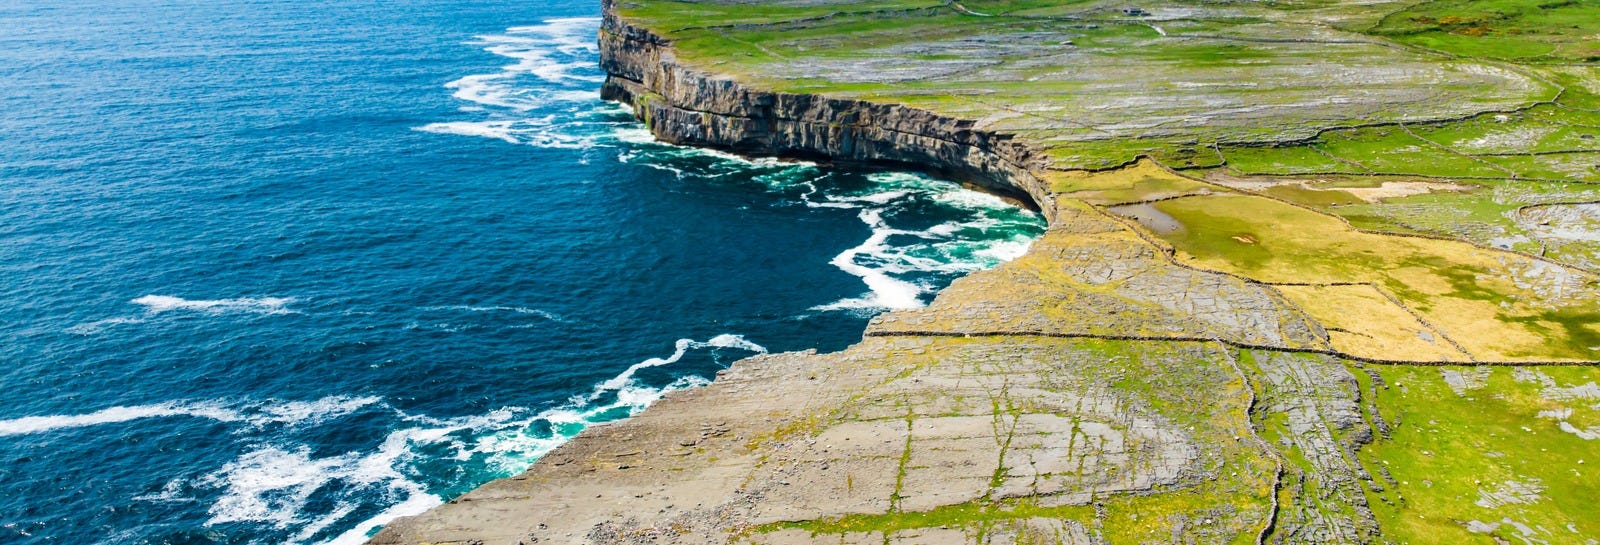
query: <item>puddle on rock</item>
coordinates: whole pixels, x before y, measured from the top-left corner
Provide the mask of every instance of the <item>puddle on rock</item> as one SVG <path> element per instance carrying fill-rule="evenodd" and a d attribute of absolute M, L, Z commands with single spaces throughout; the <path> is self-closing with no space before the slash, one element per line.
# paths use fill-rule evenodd
<path fill-rule="evenodd" d="M 1123 205 L 1108 207 L 1107 210 L 1119 215 L 1133 219 L 1142 225 L 1159 234 L 1168 234 L 1176 232 L 1183 228 L 1182 224 L 1177 220 L 1149 203 Z"/>

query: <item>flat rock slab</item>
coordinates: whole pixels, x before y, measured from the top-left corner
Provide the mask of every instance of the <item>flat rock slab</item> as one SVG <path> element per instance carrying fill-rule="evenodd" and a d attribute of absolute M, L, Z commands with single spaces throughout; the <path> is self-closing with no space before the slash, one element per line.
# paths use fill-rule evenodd
<path fill-rule="evenodd" d="M 636 418 L 588 430 L 522 475 L 494 482 L 423 515 L 391 522 L 373 543 L 467 542 L 502 543 L 831 543 L 873 540 L 872 532 L 832 531 L 831 522 L 856 517 L 868 525 L 906 514 L 1026 504 L 1064 510 L 1078 509 L 1092 521 L 1091 502 L 1121 496 L 1213 486 L 1219 467 L 1254 456 L 1196 441 L 1249 432 L 1234 372 L 1221 367 L 1192 365 L 1216 356 L 1216 348 L 1196 344 L 1168 347 L 1105 366 L 1106 350 L 1096 342 L 1045 338 L 991 339 L 872 338 L 839 354 L 798 353 L 762 356 L 739 362 L 708 387 L 674 393 Z M 971 520 L 956 517 L 937 527 L 887 529 L 890 541 L 908 543 L 968 543 L 980 533 L 993 543 L 997 536 L 1059 536 L 1062 542 L 1087 542 L 1086 520 L 985 515 Z M 1168 379 L 1186 384 L 1182 396 L 1215 394 L 1212 402 L 1200 407 L 1181 406 L 1166 390 L 1130 391 L 1115 386 L 1132 374 L 1182 364 L 1191 367 Z M 1243 513 L 1240 524 L 1259 524 L 1260 513 Z"/>

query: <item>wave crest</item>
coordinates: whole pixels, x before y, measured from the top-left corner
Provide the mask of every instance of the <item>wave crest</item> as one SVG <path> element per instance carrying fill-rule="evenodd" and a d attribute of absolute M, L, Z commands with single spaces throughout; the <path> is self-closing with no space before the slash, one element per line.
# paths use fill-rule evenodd
<path fill-rule="evenodd" d="M 486 119 L 436 122 L 415 127 L 416 131 L 487 138 L 541 148 L 580 149 L 624 141 L 627 124 L 633 120 L 625 108 L 602 101 L 595 85 L 605 78 L 596 61 L 598 46 L 594 39 L 602 22 L 600 18 L 562 18 L 545 20 L 543 24 L 508 28 L 503 34 L 477 36 L 474 42 L 487 52 L 516 61 L 492 73 L 467 75 L 445 84 L 454 98 L 473 105 L 462 110 L 486 112 Z"/>
<path fill-rule="evenodd" d="M 369 407 L 384 411 L 399 423 L 374 448 L 320 455 L 307 445 L 292 442 L 280 435 L 246 435 L 248 445 L 242 455 L 216 469 L 193 478 L 171 480 L 161 491 L 134 499 L 155 502 L 190 501 L 215 494 L 206 524 L 257 523 L 285 532 L 288 543 L 321 542 L 339 544 L 362 544 L 370 531 L 398 517 L 416 514 L 441 503 L 442 497 L 464 492 L 477 482 L 525 471 L 535 460 L 571 439 L 588 426 L 631 416 L 673 391 L 709 384 L 706 378 L 687 374 L 660 386 L 643 383 L 637 376 L 640 370 L 677 364 L 693 351 L 734 351 L 742 355 L 766 353 L 765 348 L 738 335 L 722 334 L 706 340 L 678 339 L 670 355 L 642 360 L 560 405 L 537 411 L 512 406 L 470 416 L 439 418 L 404 413 L 375 397 L 337 396 L 307 402 L 281 401 L 229 404 L 219 402 L 166 404 L 111 409 L 77 417 L 83 425 L 157 416 L 203 416 L 244 425 L 250 431 L 276 423 L 306 426 L 324 423 Z M 442 459 L 469 469 L 440 484 L 437 465 Z M 0 421 L 0 430 L 44 431 L 47 427 L 31 422 Z M 468 307 L 495 310 L 499 307 Z"/>
<path fill-rule="evenodd" d="M 68 429 L 120 423 L 153 418 L 182 417 L 208 419 L 226 423 L 243 423 L 255 429 L 274 424 L 304 425 L 318 423 L 349 414 L 364 407 L 380 402 L 380 398 L 374 397 L 331 396 L 313 401 L 292 401 L 270 400 L 231 404 L 220 400 L 192 402 L 176 401 L 134 406 L 116 406 L 84 414 L 34 416 L 0 420 L 0 436 L 44 433 Z"/>
<path fill-rule="evenodd" d="M 145 295 L 129 302 L 144 306 L 149 314 L 156 314 L 179 310 L 194 311 L 212 314 L 234 313 L 275 314 L 284 314 L 295 312 L 286 308 L 288 304 L 294 302 L 293 298 L 268 297 L 262 298 L 242 298 L 207 300 L 191 300 L 173 296 L 157 295 Z"/>

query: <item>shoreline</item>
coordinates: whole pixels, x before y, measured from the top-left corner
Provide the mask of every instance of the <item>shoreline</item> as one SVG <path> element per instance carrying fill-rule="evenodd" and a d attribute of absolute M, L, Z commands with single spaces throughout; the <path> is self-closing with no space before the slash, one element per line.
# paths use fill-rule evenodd
<path fill-rule="evenodd" d="M 1043 215 L 1047 229 L 1054 225 L 1055 207 L 1045 182 L 1027 166 L 1043 164 L 1030 148 L 1004 136 L 971 129 L 972 121 L 945 117 L 906 106 L 752 90 L 740 84 L 676 64 L 671 43 L 622 19 L 615 11 L 615 0 L 604 0 L 600 41 L 601 65 L 608 75 L 601 87 L 601 99 L 629 108 L 659 142 L 728 152 L 743 158 L 766 158 L 872 171 L 910 170 L 956 182 L 964 188 L 993 195 L 1008 203 Z M 417 523 L 446 509 L 479 502 L 479 495 L 501 496 L 492 490 L 508 483 L 522 484 L 546 466 L 561 466 L 606 443 L 608 433 L 647 416 L 658 417 L 730 383 L 739 375 L 784 371 L 765 364 L 770 359 L 817 356 L 815 348 L 798 352 L 757 355 L 734 362 L 706 387 L 671 392 L 639 414 L 623 420 L 593 425 L 543 457 L 521 475 L 498 479 L 422 512 L 392 519 L 366 541 L 373 544 L 427 543 Z M 459 536 L 464 543 L 502 543 L 527 543 L 509 538 L 516 531 L 480 537 Z M 872 341 L 871 323 L 857 342 L 834 354 L 842 354 Z M 472 516 L 487 527 L 511 528 Z M 700 94 L 701 88 L 717 90 L 711 97 Z M 908 127 L 929 127 L 927 132 L 909 131 Z M 481 527 L 469 535 L 483 535 Z"/>
<path fill-rule="evenodd" d="M 1046 184 L 1037 173 L 1045 169 L 1041 153 L 1007 135 L 974 129 L 975 121 L 949 117 L 902 105 L 761 90 L 678 63 L 671 42 L 618 16 L 614 0 L 604 0 L 600 43 L 601 67 L 608 75 L 601 88 L 602 98 L 632 106 L 635 115 L 658 140 L 671 144 L 716 149 L 750 157 L 775 157 L 859 168 L 913 170 L 977 187 L 1029 204 L 1027 208 L 1041 212 L 1049 224 L 1054 218 L 1054 205 Z"/>
<path fill-rule="evenodd" d="M 976 123 L 902 105 L 761 90 L 678 63 L 672 42 L 619 16 L 614 0 L 605 0 L 600 42 L 603 98 L 624 103 L 663 142 L 755 156 L 924 171 L 1034 205 L 1046 220 L 1046 234 L 1007 265 L 958 278 L 924 309 L 881 313 L 851 347 L 837 353 L 795 352 L 740 359 L 703 388 L 677 392 L 630 419 L 586 430 L 515 478 L 499 479 L 418 517 L 396 520 L 371 540 L 378 545 L 421 543 L 887 543 L 893 535 L 930 543 L 970 543 L 957 525 L 913 525 L 908 517 L 948 516 L 989 536 L 1092 542 L 1116 519 L 1131 529 L 1151 510 L 1172 510 L 1173 534 L 1208 531 L 1192 521 L 1237 535 L 1377 536 L 1377 522 L 1361 486 L 1380 484 L 1350 457 L 1388 428 L 1374 402 L 1378 373 L 1363 364 L 1448 366 L 1502 363 L 1495 361 L 1390 361 L 1335 351 L 1328 330 L 1270 283 L 1186 264 L 1135 225 L 1089 204 L 1054 198 L 1045 153 L 1008 135 L 975 129 Z M 1288 449 L 1329 454 L 1295 467 L 1258 433 L 1269 415 L 1296 431 Z M 1336 515 L 1309 518 L 1283 509 L 1305 509 L 1311 493 L 1338 506 Z M 1184 176 L 1142 155 L 1125 165 L 1159 178 Z M 1178 496 L 1236 509 L 1197 515 Z M 1126 375 L 1161 385 L 1148 391 L 1120 382 Z M 1296 478 L 1328 482 L 1324 490 L 1295 488 Z M 1528 361 L 1516 365 L 1545 366 L 1570 362 Z M 1239 498 L 1264 498 L 1271 504 L 1238 503 Z M 1258 391 L 1277 405 L 1258 407 Z"/>

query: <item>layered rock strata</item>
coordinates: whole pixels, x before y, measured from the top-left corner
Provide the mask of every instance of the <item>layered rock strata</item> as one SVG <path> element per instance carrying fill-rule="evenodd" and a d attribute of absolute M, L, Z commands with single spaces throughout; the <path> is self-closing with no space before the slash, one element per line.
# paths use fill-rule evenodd
<path fill-rule="evenodd" d="M 612 1 L 607 0 L 600 38 L 602 67 L 609 75 L 602 88 L 602 97 L 633 105 L 634 112 L 659 139 L 674 144 L 720 148 L 743 154 L 821 160 L 832 162 L 908 167 L 983 186 L 1000 193 L 1023 197 L 1042 208 L 1047 219 L 1053 218 L 1046 184 L 1034 173 L 1045 169 L 1046 159 L 1009 135 L 974 130 L 975 121 L 948 117 L 905 106 L 753 89 L 731 79 L 677 64 L 670 43 L 616 15 Z"/>
<path fill-rule="evenodd" d="M 609 5 L 601 38 L 607 97 L 627 102 L 662 140 L 752 154 L 919 167 L 1028 198 L 1044 211 L 1052 226 L 1027 257 L 956 282 L 926 310 L 882 315 L 862 342 L 837 354 L 794 353 L 755 357 L 737 363 L 708 387 L 674 393 L 633 419 L 589 429 L 520 476 L 495 481 L 424 515 L 393 521 L 372 543 L 582 543 L 921 544 L 1086 543 L 1143 541 L 1320 543 L 1368 541 L 1377 530 L 1360 487 L 1375 486 L 1354 458 L 1354 449 L 1370 437 L 1354 380 L 1341 362 L 1325 355 L 1251 351 L 1240 345 L 1302 350 L 1326 346 L 1327 333 L 1273 290 L 1232 277 L 1174 266 L 1124 224 L 1083 205 L 1056 200 L 1043 180 L 1044 162 L 1033 150 L 1009 137 L 973 130 L 973 123 L 902 106 L 761 91 L 677 63 L 666 41 L 617 17 Z"/>

